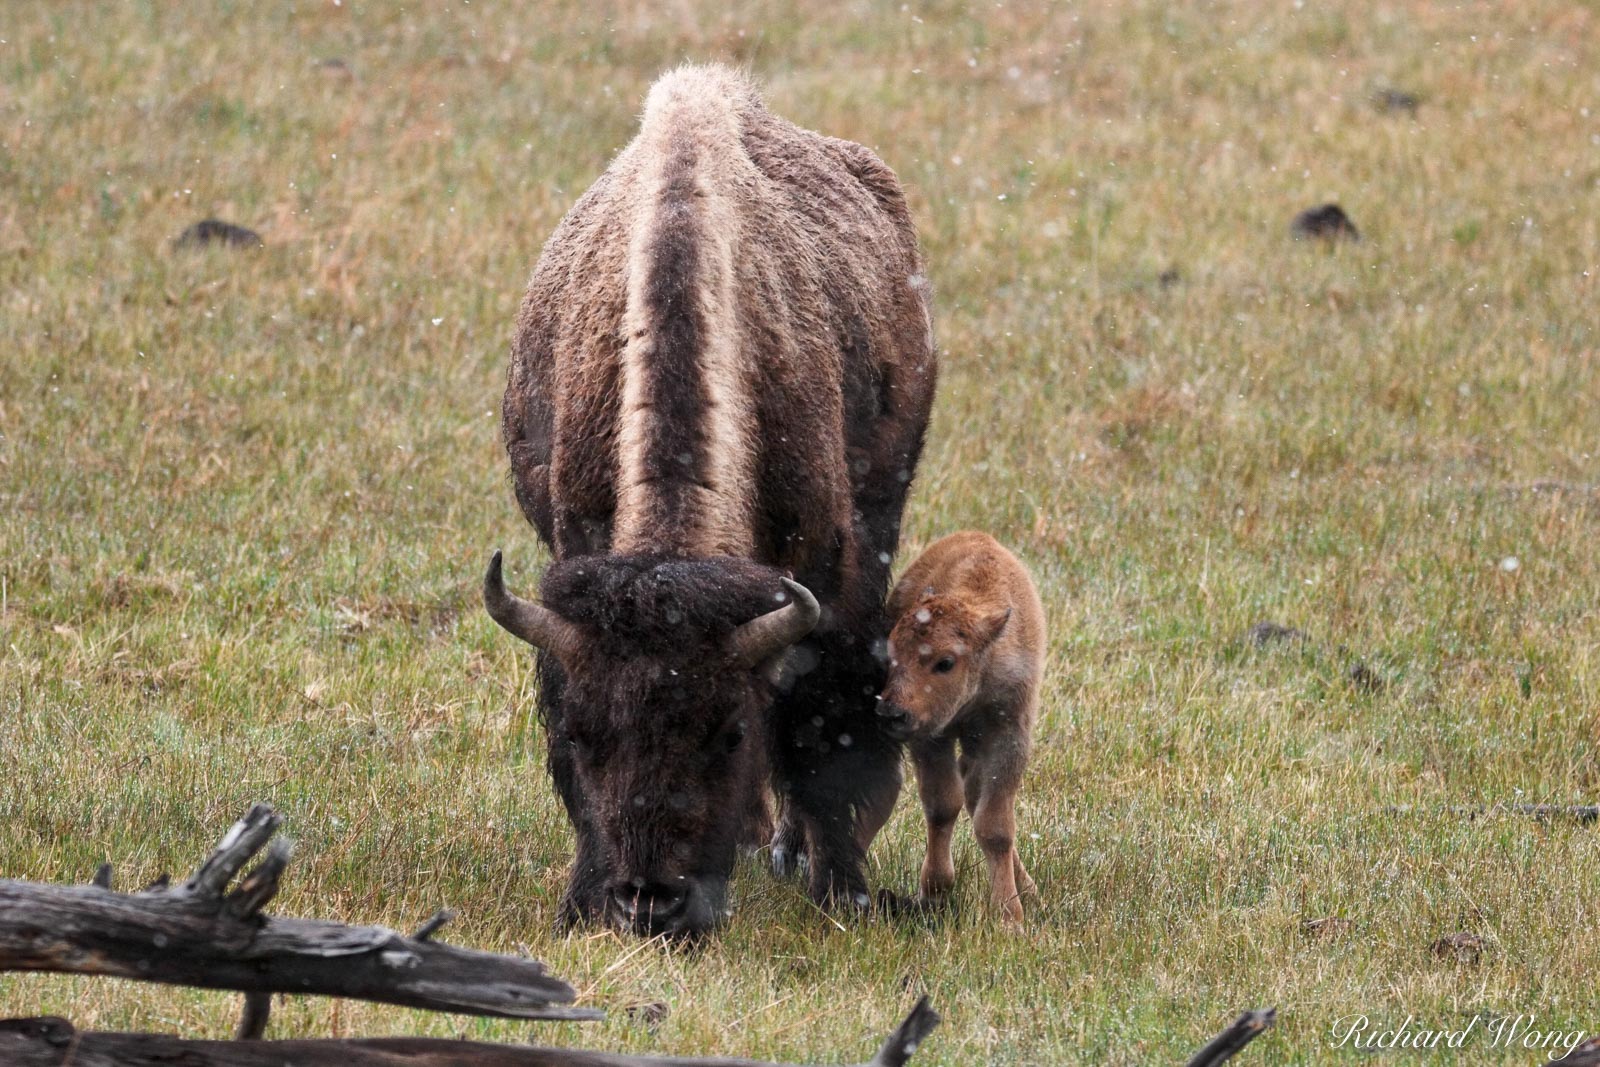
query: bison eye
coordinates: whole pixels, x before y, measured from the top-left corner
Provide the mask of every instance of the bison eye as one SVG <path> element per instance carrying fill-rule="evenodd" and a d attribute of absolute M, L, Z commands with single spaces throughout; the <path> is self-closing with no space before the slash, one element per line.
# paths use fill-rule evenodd
<path fill-rule="evenodd" d="M 949 673 L 955 667 L 955 658 L 947 656 L 935 663 L 932 669 L 934 673 L 941 674 Z"/>
<path fill-rule="evenodd" d="M 744 720 L 740 720 L 731 727 L 723 736 L 723 744 L 728 754 L 736 751 L 742 743 L 747 733 L 747 724 Z"/>

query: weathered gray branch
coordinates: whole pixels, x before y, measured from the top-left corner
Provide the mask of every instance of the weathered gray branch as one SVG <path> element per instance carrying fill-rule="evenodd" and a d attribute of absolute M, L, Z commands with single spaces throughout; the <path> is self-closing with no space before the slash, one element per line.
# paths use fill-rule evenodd
<path fill-rule="evenodd" d="M 881 1047 L 878 1053 L 870 1063 L 868 1067 L 903 1067 L 922 1042 L 939 1025 L 940 1017 L 930 1006 L 928 998 L 925 994 L 918 1001 L 912 1010 Z"/>
<path fill-rule="evenodd" d="M 244 1003 L 240 1019 L 235 1032 L 235 1040 L 256 1040 L 262 1038 L 270 1017 L 271 1003 L 271 994 L 259 992 L 244 993 Z"/>
<path fill-rule="evenodd" d="M 268 806 L 258 805 L 233 827 L 205 863 L 180 887 L 161 882 L 140 894 L 111 892 L 103 875 L 89 886 L 54 886 L 0 880 L 0 971 L 43 971 L 103 975 L 256 994 L 291 993 L 340 996 L 432 1010 L 531 1019 L 594 1019 L 599 1011 L 568 1007 L 576 992 L 535 961 L 444 945 L 423 938 L 408 938 L 388 928 L 262 916 L 258 910 L 272 898 L 289 857 L 287 848 L 278 844 L 231 894 L 223 895 L 229 883 L 269 839 L 281 820 Z M 241 1035 L 265 1025 L 266 1001 L 250 998 Z"/>
<path fill-rule="evenodd" d="M 64 1019 L 51 1017 L 0 1021 L 0 1062 L 10 1067 L 169 1067 L 181 1063 L 185 1067 L 783 1067 L 744 1059 L 670 1058 L 527 1046 L 510 1046 L 443 1039 L 407 1038 L 261 1041 L 241 1042 L 182 1039 L 163 1035 L 77 1031 Z M 901 1067 L 938 1020 L 923 998 L 867 1067 Z"/>
<path fill-rule="evenodd" d="M 1275 1009 L 1249 1011 L 1242 1014 L 1226 1029 L 1208 1043 L 1188 1061 L 1187 1067 L 1214 1067 L 1227 1061 L 1266 1029 L 1274 1024 L 1276 1017 Z"/>
<path fill-rule="evenodd" d="M 205 900 L 216 899 L 243 867 L 246 862 L 269 841 L 281 823 L 281 818 L 269 805 L 257 803 L 233 825 L 212 853 L 182 887 L 181 891 Z"/>
<path fill-rule="evenodd" d="M 412 933 L 412 938 L 417 941 L 427 941 L 455 917 L 455 913 L 448 909 L 441 909 L 422 924 Z"/>

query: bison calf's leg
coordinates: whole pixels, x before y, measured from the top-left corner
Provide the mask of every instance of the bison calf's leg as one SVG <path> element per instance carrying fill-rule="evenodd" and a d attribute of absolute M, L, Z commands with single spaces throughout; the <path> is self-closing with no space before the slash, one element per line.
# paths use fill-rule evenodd
<path fill-rule="evenodd" d="M 954 887 L 956 874 L 951 852 L 951 843 L 955 826 L 963 805 L 963 785 L 957 766 L 954 739 L 937 738 L 913 749 L 920 796 L 927 827 L 927 850 L 920 878 L 920 893 L 925 898 L 944 896 Z"/>
<path fill-rule="evenodd" d="M 1016 884 L 1021 894 L 1037 898 L 1038 893 L 1036 885 L 1024 866 L 1020 858 L 1020 854 L 1013 848 L 1012 852 L 1014 876 Z"/>
<path fill-rule="evenodd" d="M 987 864 L 991 887 L 991 901 L 1009 923 L 1020 923 L 1023 917 L 1019 896 L 1017 873 L 1023 869 L 1015 850 L 1015 820 L 1014 807 L 1016 782 L 1002 780 L 985 781 L 981 784 L 978 802 L 973 817 L 974 830 Z M 1023 870 L 1022 879 L 1031 887 L 1031 881 Z"/>

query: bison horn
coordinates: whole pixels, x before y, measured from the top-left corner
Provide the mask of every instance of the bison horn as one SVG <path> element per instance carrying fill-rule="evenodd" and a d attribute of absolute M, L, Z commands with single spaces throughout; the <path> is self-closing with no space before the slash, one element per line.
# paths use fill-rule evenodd
<path fill-rule="evenodd" d="M 820 619 L 820 609 L 813 593 L 797 582 L 784 577 L 782 584 L 790 595 L 790 603 L 747 622 L 730 634 L 726 646 L 732 659 L 737 665 L 747 668 L 757 667 L 810 633 Z"/>
<path fill-rule="evenodd" d="M 507 631 L 536 647 L 550 652 L 560 659 L 567 659 L 580 647 L 582 640 L 581 629 L 556 612 L 537 603 L 520 598 L 505 589 L 502 572 L 502 552 L 496 550 L 489 564 L 484 583 L 483 594 L 485 606 L 493 619 Z"/>

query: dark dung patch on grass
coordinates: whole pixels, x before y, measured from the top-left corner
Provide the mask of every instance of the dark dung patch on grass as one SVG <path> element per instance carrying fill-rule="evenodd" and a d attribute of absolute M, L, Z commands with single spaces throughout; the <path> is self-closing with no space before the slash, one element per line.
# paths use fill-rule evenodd
<path fill-rule="evenodd" d="M 1263 620 L 1251 627 L 1246 634 L 1246 641 L 1255 648 L 1264 648 L 1277 644 L 1293 642 L 1298 643 L 1308 641 L 1309 637 L 1305 632 L 1293 627 L 1286 626 L 1270 620 Z"/>
<path fill-rule="evenodd" d="M 1384 87 L 1373 94 L 1373 107 L 1380 112 L 1387 114 L 1415 114 L 1421 103 L 1420 97 L 1416 94 L 1392 87 Z"/>
<path fill-rule="evenodd" d="M 1352 220 L 1339 204 L 1331 202 L 1301 211 L 1291 222 L 1291 234 L 1296 240 L 1314 239 L 1332 242 L 1342 240 L 1359 241 L 1361 235 Z"/>
<path fill-rule="evenodd" d="M 1357 660 L 1347 669 L 1346 678 L 1351 684 L 1362 691 L 1375 694 L 1384 692 L 1388 686 L 1388 680 L 1363 661 Z"/>
<path fill-rule="evenodd" d="M 213 245 L 243 248 L 261 247 L 264 243 L 259 234 L 247 228 L 215 218 L 206 218 L 189 226 L 174 241 L 174 248 L 200 248 Z"/>

